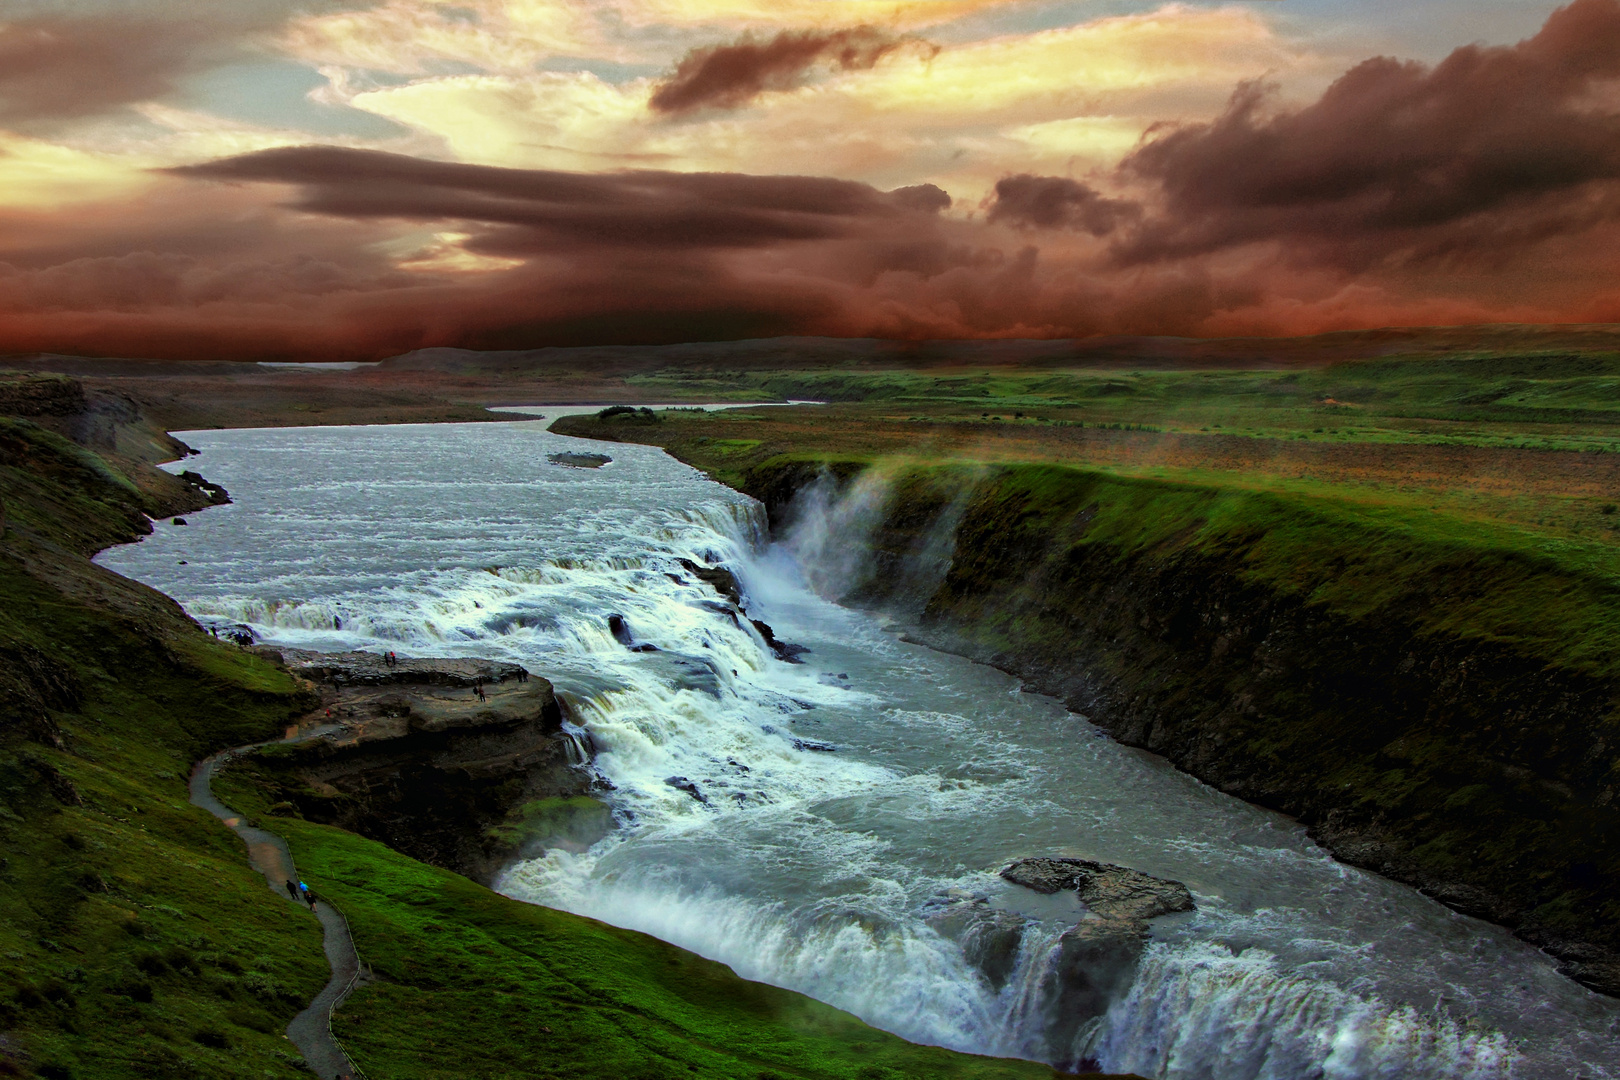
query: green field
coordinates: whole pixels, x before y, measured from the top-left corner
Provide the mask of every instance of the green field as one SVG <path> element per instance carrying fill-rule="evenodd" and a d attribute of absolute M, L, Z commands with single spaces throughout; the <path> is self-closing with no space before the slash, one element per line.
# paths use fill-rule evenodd
<path fill-rule="evenodd" d="M 221 748 L 275 737 L 314 702 L 311 691 L 268 662 L 203 634 L 170 599 L 91 565 L 88 553 L 138 536 L 146 515 L 172 515 L 177 487 L 141 460 L 98 454 L 33 421 L 0 418 L 0 779 L 0 1076 L 67 1078 L 292 1078 L 309 1075 L 282 1031 L 329 977 L 317 922 L 267 890 L 236 837 L 186 800 L 191 763 Z M 293 819 L 260 817 L 288 837 L 307 881 L 346 912 L 362 956 L 378 976 L 337 1016 L 337 1030 L 370 1077 L 656 1077 L 1010 1080 L 1053 1076 L 1043 1065 L 981 1058 L 910 1044 L 799 995 L 739 979 L 724 967 L 648 937 L 514 901 L 351 834 Z M 257 814 L 256 788 L 230 772 L 219 793 Z"/>
<path fill-rule="evenodd" d="M 1429 442 L 1491 447 L 1620 450 L 1620 354 L 1483 354 L 1389 357 L 1292 370 L 1170 370 L 1118 368 L 1028 371 L 989 369 L 770 371 L 711 374 L 678 369 L 630 377 L 626 383 L 645 390 L 649 398 L 678 395 L 696 400 L 758 400 L 762 397 L 881 405 L 897 420 L 907 407 L 917 407 L 916 419 L 1041 424 L 1145 425 L 1161 431 L 1233 434 L 1337 442 Z"/>

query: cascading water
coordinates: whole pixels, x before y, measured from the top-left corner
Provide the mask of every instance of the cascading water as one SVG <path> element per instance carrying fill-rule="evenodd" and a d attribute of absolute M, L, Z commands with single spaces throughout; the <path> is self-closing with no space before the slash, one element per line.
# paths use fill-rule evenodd
<path fill-rule="evenodd" d="M 582 446 L 531 423 L 186 433 L 204 452 L 199 468 L 238 499 L 101 560 L 178 597 L 201 622 L 245 624 L 264 639 L 290 645 L 516 659 L 555 682 L 621 827 L 586 852 L 554 851 L 510 868 L 500 885 L 507 893 L 643 930 L 728 963 L 742 975 L 801 990 L 914 1040 L 1170 1078 L 1620 1077 L 1620 1008 L 1555 974 L 1551 962 L 1501 930 L 1451 913 L 1411 891 L 1331 861 L 1291 822 L 1220 794 L 1101 733 L 996 671 L 901 642 L 873 618 L 826 601 L 865 574 L 857 539 L 882 509 L 880 477 L 839 499 L 829 486 L 810 493 L 789 543 L 767 545 L 759 506 L 650 448 L 616 445 L 600 471 L 546 465 L 546 453 Z M 1097 858 L 1188 883 L 1199 909 L 1154 921 L 1154 939 L 1097 1009 L 1076 1011 L 1058 979 L 1059 935 L 1083 914 L 1071 896 L 1043 897 L 999 880 L 994 871 L 1016 857 L 1043 853 Z M 746 588 L 748 613 L 813 652 L 789 666 L 680 559 L 729 565 Z M 1010 944 L 998 954 L 977 929 L 952 934 L 938 915 L 967 905 Z M 932 535 L 912 568 L 922 581 L 942 569 L 940 545 Z"/>

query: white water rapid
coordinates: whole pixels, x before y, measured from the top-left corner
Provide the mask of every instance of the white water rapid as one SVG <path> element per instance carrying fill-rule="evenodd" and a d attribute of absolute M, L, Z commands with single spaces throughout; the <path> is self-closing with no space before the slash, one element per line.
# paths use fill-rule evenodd
<path fill-rule="evenodd" d="M 515 659 L 554 682 L 594 759 L 619 828 L 586 852 L 553 851 L 511 867 L 499 884 L 507 894 L 643 930 L 728 964 L 744 976 L 800 990 L 913 1040 L 1165 1078 L 1304 1080 L 1308 1078 L 1620 1078 L 1620 1006 L 1557 975 L 1551 961 L 1498 928 L 1454 914 L 1408 889 L 1334 862 L 1291 821 L 1215 792 L 1150 756 L 1114 743 L 1085 721 L 998 671 L 902 642 L 880 618 L 825 601 L 863 574 L 861 533 L 883 494 L 867 484 L 843 499 L 810 495 L 795 535 L 771 545 L 759 506 L 652 448 L 566 440 L 537 423 L 182 432 L 203 454 L 185 465 L 228 487 L 236 501 L 101 557 L 102 564 L 173 594 L 203 624 L 244 624 L 273 644 Z M 1198 910 L 1154 921 L 1154 941 L 1101 1007 L 1085 1010 L 1062 996 L 1051 972 L 1057 935 L 1083 915 L 1077 902 L 1010 886 L 995 871 L 1029 854 L 1092 857 L 1187 883 Z M 974 895 L 997 926 L 1024 926 L 999 968 L 928 919 Z M 682 566 L 681 558 L 730 567 L 744 586 L 748 613 L 810 651 L 799 666 L 776 659 L 760 634 Z M 547 464 L 548 452 L 598 450 L 614 459 L 598 471 Z M 949 554 L 949 529 L 919 557 L 919 580 L 940 572 Z M 608 614 L 622 615 L 633 641 L 659 651 L 632 651 L 608 630 Z"/>

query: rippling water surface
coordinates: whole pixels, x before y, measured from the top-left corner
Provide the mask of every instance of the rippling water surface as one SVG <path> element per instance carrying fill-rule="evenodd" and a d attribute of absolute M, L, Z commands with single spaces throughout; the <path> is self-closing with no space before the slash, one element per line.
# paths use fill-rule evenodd
<path fill-rule="evenodd" d="M 549 434 L 540 423 L 184 432 L 204 454 L 187 465 L 229 488 L 236 501 L 101 557 L 103 564 L 169 592 L 203 623 L 245 623 L 266 641 L 317 649 L 368 648 L 414 655 L 478 655 L 516 660 L 551 679 L 591 741 L 620 829 L 587 852 L 554 851 L 510 868 L 499 886 L 510 895 L 638 928 L 727 963 L 744 976 L 798 989 L 916 1041 L 1171 1078 L 1620 1077 L 1620 1008 L 1557 975 L 1549 960 L 1499 929 L 1452 913 L 1410 890 L 1333 862 L 1290 821 L 1215 792 L 1145 754 L 1115 744 L 1079 717 L 994 670 L 901 642 L 879 617 L 842 608 L 816 595 L 859 568 L 859 522 L 880 491 L 806 506 L 797 532 L 769 545 L 760 507 L 652 448 L 593 444 Z M 994 873 L 1013 858 L 1043 853 L 1101 859 L 1188 883 L 1199 910 L 1159 921 L 1139 967 L 1101 1016 L 1062 1016 L 1047 976 L 1057 935 L 1083 914 L 1078 904 L 1009 886 Z M 998 988 L 926 920 L 943 899 L 966 893 L 1029 920 L 1011 976 Z M 812 651 L 803 665 L 784 664 L 676 561 L 683 557 L 727 564 L 745 584 L 749 613 Z M 615 460 L 600 471 L 548 465 L 548 452 L 601 448 Z M 659 652 L 632 653 L 607 631 L 609 612 Z M 687 777 L 707 802 L 665 782 Z"/>

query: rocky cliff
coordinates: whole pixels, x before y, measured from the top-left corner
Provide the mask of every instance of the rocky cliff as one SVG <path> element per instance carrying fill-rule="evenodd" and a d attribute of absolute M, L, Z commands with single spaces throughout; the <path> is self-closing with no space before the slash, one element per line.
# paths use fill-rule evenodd
<path fill-rule="evenodd" d="M 1427 596 L 1409 581 L 1380 593 L 1375 566 L 1357 564 L 1357 548 L 1378 542 L 1332 521 L 1211 525 L 1213 508 L 1174 520 L 1188 493 L 1073 470 L 1000 468 L 973 473 L 933 467 L 895 476 L 870 537 L 872 569 L 848 599 L 920 612 L 912 634 L 922 642 L 994 663 L 1083 713 L 1123 742 L 1149 749 L 1224 791 L 1296 816 L 1339 858 L 1409 883 L 1462 912 L 1505 924 L 1563 961 L 1562 970 L 1594 989 L 1620 994 L 1620 873 L 1616 708 L 1620 684 L 1595 666 L 1562 661 L 1484 618 L 1463 623 L 1453 594 L 1489 613 L 1486 601 L 1536 570 L 1526 559 L 1414 548 L 1408 557 L 1437 559 Z M 756 467 L 744 483 L 780 524 L 793 513 L 794 494 L 817 480 L 848 486 L 862 464 L 797 462 Z M 1281 571 L 1276 537 L 1313 528 L 1327 536 Z M 938 546 L 941 529 L 951 530 L 948 561 L 933 578 L 914 572 L 919 554 Z M 1361 603 L 1343 590 L 1361 575 L 1372 597 Z M 1548 577 L 1543 590 L 1606 587 Z"/>
<path fill-rule="evenodd" d="M 326 738 L 263 750 L 255 759 L 261 780 L 273 789 L 275 811 L 338 826 L 379 841 L 407 855 L 487 883 L 513 858 L 552 846 L 583 847 L 603 836 L 613 823 L 605 805 L 590 799 L 589 742 L 582 733 L 565 731 L 563 710 L 549 683 L 513 663 L 448 658 L 401 658 L 394 665 L 368 652 L 328 654 L 259 648 L 296 674 L 320 682 L 324 704 L 299 723 L 328 733 Z"/>

